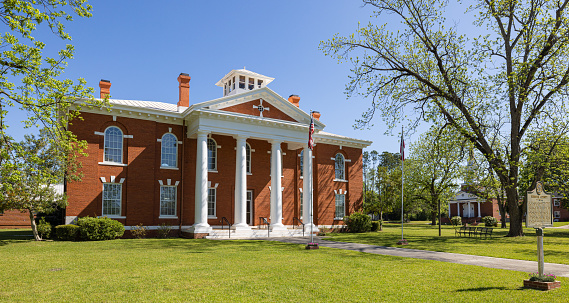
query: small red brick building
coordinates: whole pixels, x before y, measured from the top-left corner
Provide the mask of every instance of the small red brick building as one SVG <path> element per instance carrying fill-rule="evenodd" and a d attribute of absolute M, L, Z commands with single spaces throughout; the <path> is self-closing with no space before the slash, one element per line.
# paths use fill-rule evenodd
<path fill-rule="evenodd" d="M 325 132 L 319 113 L 314 113 L 314 149 L 310 150 L 307 143 L 311 116 L 299 108 L 300 97 L 292 95 L 286 100 L 266 86 L 274 79 L 246 70 L 231 70 L 216 84 L 224 90 L 222 98 L 189 105 L 190 77 L 186 74 L 179 74 L 179 99 L 177 104 L 157 102 L 110 99 L 111 108 L 82 109 L 81 118 L 70 123 L 69 128 L 79 139 L 87 141 L 86 157 L 81 157 L 83 181 L 67 183 L 69 205 L 66 210 L 66 224 L 81 216 L 106 216 L 118 220 L 128 228 L 140 224 L 153 228 L 167 224 L 198 237 L 203 237 L 227 220 L 235 230 L 246 230 L 261 224 L 262 218 L 267 218 L 272 230 L 281 230 L 298 223 L 297 218 L 309 224 L 311 200 L 313 204 L 314 225 L 331 225 L 342 224 L 342 217 L 362 208 L 362 148 L 371 145 L 370 141 L 355 139 Z M 111 82 L 100 80 L 101 99 L 110 93 Z"/>

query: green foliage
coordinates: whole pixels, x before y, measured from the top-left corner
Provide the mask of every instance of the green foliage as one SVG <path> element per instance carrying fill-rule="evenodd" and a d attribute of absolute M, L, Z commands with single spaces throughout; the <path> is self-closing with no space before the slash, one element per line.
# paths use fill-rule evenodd
<path fill-rule="evenodd" d="M 556 276 L 552 274 L 547 274 L 539 275 L 539 273 L 530 273 L 530 281 L 549 282 L 555 282 Z"/>
<path fill-rule="evenodd" d="M 147 228 L 141 223 L 138 225 L 134 226 L 131 230 L 131 234 L 134 238 L 141 239 L 146 238 L 147 234 Z"/>
<path fill-rule="evenodd" d="M 462 224 L 462 220 L 460 216 L 455 216 L 451 218 L 451 221 L 454 226 L 461 226 Z"/>
<path fill-rule="evenodd" d="M 51 235 L 52 229 L 52 227 L 50 223 L 48 222 L 46 222 L 45 217 L 41 217 L 37 225 L 37 231 L 41 238 L 44 239 L 49 239 Z"/>
<path fill-rule="evenodd" d="M 59 225 L 55 227 L 55 237 L 57 240 L 64 241 L 76 241 L 80 233 L 79 232 L 80 227 L 76 225 L 70 224 L 66 225 Z"/>
<path fill-rule="evenodd" d="M 170 233 L 172 229 L 172 226 L 168 224 L 164 223 L 163 223 L 158 226 L 157 233 L 158 238 L 168 238 Z"/>
<path fill-rule="evenodd" d="M 482 218 L 482 222 L 484 222 L 485 226 L 489 227 L 493 227 L 497 226 L 497 219 L 491 216 L 486 216 Z"/>
<path fill-rule="evenodd" d="M 80 230 L 80 236 L 82 240 L 94 241 L 107 240 L 111 240 L 122 236 L 125 230 L 123 225 L 119 222 L 115 220 L 105 217 L 96 218 L 92 217 L 83 217 L 78 219 L 77 225 L 79 226 Z"/>
<path fill-rule="evenodd" d="M 379 230 L 380 225 L 380 221 L 372 221 L 371 224 L 371 231 L 374 232 Z"/>
<path fill-rule="evenodd" d="M 359 212 L 355 212 L 348 216 L 344 217 L 344 221 L 346 225 L 349 232 L 354 233 L 369 232 L 372 227 L 371 218 L 367 215 Z"/>

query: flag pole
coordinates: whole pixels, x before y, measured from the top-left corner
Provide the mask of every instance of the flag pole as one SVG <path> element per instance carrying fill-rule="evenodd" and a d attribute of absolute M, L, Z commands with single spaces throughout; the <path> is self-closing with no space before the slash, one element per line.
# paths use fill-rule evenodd
<path fill-rule="evenodd" d="M 309 176 L 304 176 L 304 182 L 309 182 L 309 187 L 308 185 L 309 191 L 309 198 L 310 204 L 309 202 L 310 222 L 310 243 L 312 244 L 314 243 L 313 228 L 314 227 L 313 220 L 313 186 L 312 182 L 313 182 L 312 174 L 309 173 Z M 310 114 L 311 120 L 309 130 L 308 147 L 310 151 L 305 157 L 304 163 L 303 165 L 312 165 L 312 152 L 314 145 L 314 140 L 313 136 L 314 128 L 314 122 L 313 113 L 319 113 L 316 111 L 310 110 Z M 312 167 L 310 166 L 309 167 L 308 171 L 312 172 Z"/>
<path fill-rule="evenodd" d="M 401 203 L 401 239 L 403 242 L 404 238 L 403 233 L 404 211 L 404 178 L 403 174 L 404 156 L 404 147 L 405 149 L 403 134 L 403 125 L 402 127 L 400 153 L 401 151 L 401 169 L 402 177 L 401 175 L 402 180 L 401 195 L 402 196 Z"/>

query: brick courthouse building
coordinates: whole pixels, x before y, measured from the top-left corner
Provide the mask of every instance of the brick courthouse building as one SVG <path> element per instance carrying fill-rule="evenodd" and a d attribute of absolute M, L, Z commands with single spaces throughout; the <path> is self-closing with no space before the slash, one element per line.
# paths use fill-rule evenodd
<path fill-rule="evenodd" d="M 81 157 L 83 181 L 67 183 L 68 205 L 65 219 L 67 224 L 82 216 L 106 216 L 117 220 L 129 227 L 142 224 L 152 229 L 164 223 L 187 232 L 196 237 L 203 237 L 222 224 L 222 217 L 230 222 L 234 230 L 248 230 L 261 224 L 263 218 L 267 218 L 273 231 L 281 230 L 299 222 L 292 218 L 304 218 L 304 223 L 309 222 L 310 197 L 307 193 L 313 191 L 314 225 L 341 225 L 343 216 L 362 208 L 362 148 L 370 145 L 371 141 L 359 140 L 324 132 L 325 125 L 319 121 L 320 114 L 315 114 L 315 146 L 313 152 L 307 148 L 307 141 L 310 116 L 299 108 L 300 97 L 293 95 L 286 100 L 266 86 L 274 79 L 244 69 L 231 71 L 216 84 L 223 89 L 223 98 L 189 105 L 190 77 L 186 74 L 179 74 L 179 99 L 177 104 L 156 102 L 110 99 L 111 109 L 82 109 L 82 120 L 76 120 L 68 126 L 80 140 L 87 141 L 86 157 Z M 110 93 L 111 82 L 100 80 L 101 99 Z"/>

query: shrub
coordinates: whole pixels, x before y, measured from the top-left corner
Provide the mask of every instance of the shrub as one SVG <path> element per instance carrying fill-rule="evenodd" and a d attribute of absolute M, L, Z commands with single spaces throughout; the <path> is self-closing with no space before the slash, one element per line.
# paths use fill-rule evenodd
<path fill-rule="evenodd" d="M 539 275 L 539 273 L 530 273 L 530 281 L 549 282 L 554 282 L 556 278 L 557 277 L 553 274 L 547 274 Z"/>
<path fill-rule="evenodd" d="M 497 226 L 498 221 L 497 220 L 497 219 L 491 216 L 486 216 L 482 218 L 482 222 L 484 222 L 485 226 L 489 227 L 493 226 Z"/>
<path fill-rule="evenodd" d="M 141 239 L 146 238 L 147 232 L 147 230 L 145 226 L 141 223 L 138 225 L 134 226 L 131 230 L 131 234 L 134 238 Z"/>
<path fill-rule="evenodd" d="M 371 219 L 368 215 L 362 213 L 356 212 L 349 216 L 345 217 L 344 216 L 344 221 L 347 227 L 348 231 L 349 232 L 353 233 L 368 232 L 370 231 L 372 226 Z"/>
<path fill-rule="evenodd" d="M 161 223 L 163 224 L 160 224 L 157 230 L 158 239 L 159 238 L 167 238 L 169 235 L 173 227 L 165 223 Z"/>
<path fill-rule="evenodd" d="M 374 231 L 378 231 L 380 226 L 380 222 L 378 221 L 372 221 L 371 224 L 371 229 L 372 233 Z"/>
<path fill-rule="evenodd" d="M 41 217 L 37 225 L 37 229 L 38 233 L 42 239 L 49 239 L 51 235 L 52 227 L 50 223 L 48 222 L 46 222 L 45 217 Z"/>
<path fill-rule="evenodd" d="M 106 217 L 97 218 L 89 217 L 84 217 L 79 219 L 78 218 L 78 223 L 80 235 L 82 239 L 90 241 L 109 240 L 117 238 L 123 235 L 125 230 L 123 225 L 119 222 Z"/>
<path fill-rule="evenodd" d="M 57 240 L 64 241 L 73 241 L 77 239 L 79 234 L 79 226 L 70 224 L 68 225 L 59 225 L 55 227 L 55 236 Z"/>
<path fill-rule="evenodd" d="M 462 225 L 462 220 L 460 216 L 455 216 L 451 218 L 451 221 L 453 225 L 458 226 Z"/>

